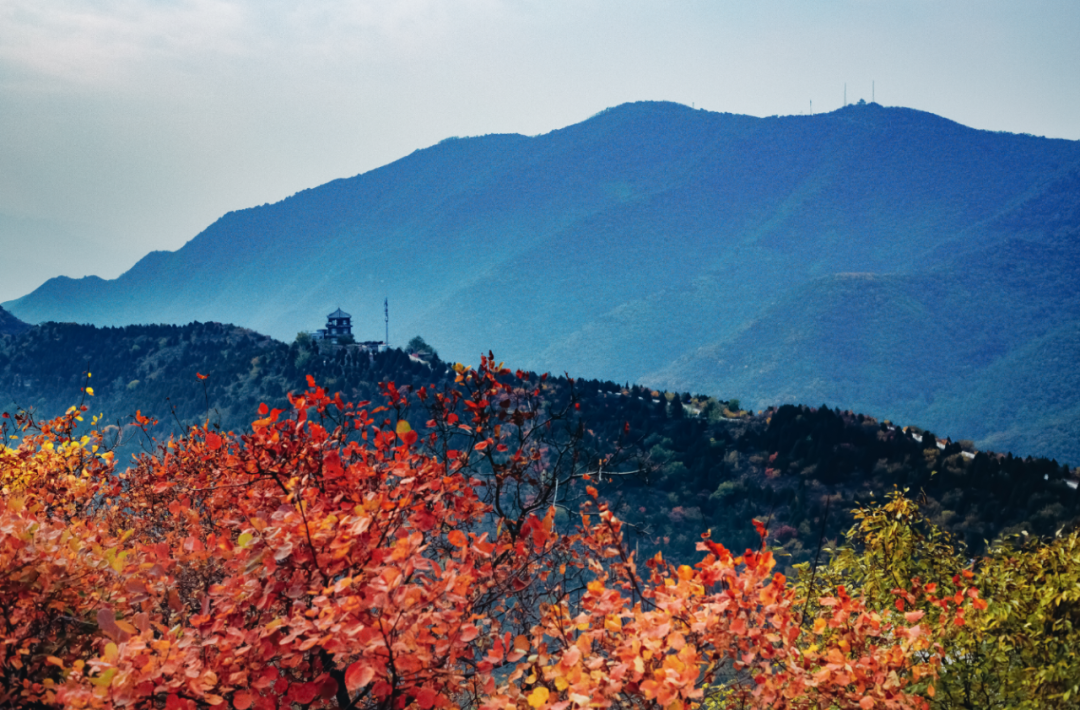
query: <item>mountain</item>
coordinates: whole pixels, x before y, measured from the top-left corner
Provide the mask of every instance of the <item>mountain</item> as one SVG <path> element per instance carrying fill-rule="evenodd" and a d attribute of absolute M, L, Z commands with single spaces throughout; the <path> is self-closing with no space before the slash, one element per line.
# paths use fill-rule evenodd
<path fill-rule="evenodd" d="M 1080 521 L 1080 491 L 1075 487 L 1077 474 L 1053 461 L 973 452 L 968 444 L 938 442 L 930 431 L 895 426 L 852 412 L 786 405 L 757 415 L 730 412 L 735 403 L 676 395 L 605 381 L 548 377 L 540 389 L 539 412 L 571 411 L 573 419 L 549 429 L 560 445 L 569 431 L 582 434 L 575 460 L 591 462 L 620 451 L 590 483 L 598 486 L 646 557 L 662 548 L 667 559 L 693 561 L 700 533 L 706 530 L 736 549 L 757 544 L 750 519 L 769 520 L 774 540 L 791 562 L 814 558 L 823 529 L 828 540 L 837 540 L 853 521 L 849 510 L 899 486 L 915 492 L 929 518 L 968 544 L 973 554 L 998 535 L 1024 532 L 1045 537 Z M 119 459 L 152 449 L 144 433 L 131 424 L 135 412 L 161 420 L 149 430 L 162 442 L 203 423 L 244 434 L 258 417 L 260 403 L 288 411 L 287 393 L 306 390 L 306 376 L 349 401 L 383 402 L 379 382 L 395 381 L 403 393 L 426 385 L 437 390 L 454 389 L 456 372 L 434 355 L 425 364 L 396 349 L 371 354 L 307 341 L 286 344 L 243 328 L 215 323 L 108 328 L 56 323 L 37 326 L 18 336 L 0 338 L 0 410 L 9 414 L 31 407 L 37 420 L 61 414 L 74 404 L 84 403 L 89 409 L 84 428 L 96 414 L 111 446 L 119 436 Z M 416 431 L 427 431 L 428 416 L 415 398 L 408 414 Z M 583 495 L 582 482 L 565 502 L 572 509 Z M 611 476 L 616 471 L 638 471 L 635 475 Z"/>
<path fill-rule="evenodd" d="M 0 336 L 7 335 L 17 335 L 27 330 L 31 327 L 12 315 L 0 306 Z"/>
<path fill-rule="evenodd" d="M 736 397 L 757 408 L 784 401 L 820 403 L 921 423 L 942 434 L 1080 462 L 1080 425 L 1070 414 L 1080 395 L 1074 378 L 1045 378 L 1042 360 L 1070 342 L 1070 327 L 1079 322 L 1080 142 L 973 130 L 929 113 L 865 103 L 821 115 L 759 118 L 699 111 L 666 102 L 617 106 L 574 126 L 535 137 L 500 135 L 448 140 L 376 170 L 299 193 L 279 203 L 227 214 L 176 252 L 150 254 L 116 280 L 54 278 L 32 293 L 4 305 L 25 321 L 63 320 L 107 325 L 200 320 L 232 322 L 284 339 L 322 325 L 322 317 L 339 306 L 354 314 L 358 339 L 382 339 L 381 299 L 390 297 L 392 343 L 420 334 L 446 357 L 469 362 L 488 349 L 524 367 Z M 1041 383 L 1039 391 L 1021 391 L 1022 383 Z"/>

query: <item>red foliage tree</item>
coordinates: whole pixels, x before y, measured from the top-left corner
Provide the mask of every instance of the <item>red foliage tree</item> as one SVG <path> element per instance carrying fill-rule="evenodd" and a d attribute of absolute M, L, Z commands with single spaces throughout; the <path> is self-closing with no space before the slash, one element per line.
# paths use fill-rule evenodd
<path fill-rule="evenodd" d="M 559 412 L 539 406 L 543 384 L 484 360 L 476 371 L 461 368 L 454 390 L 404 393 L 388 383 L 384 406 L 351 405 L 315 386 L 291 401 L 290 413 L 263 408 L 249 435 L 236 436 L 198 427 L 119 473 L 96 437 L 74 439 L 75 411 L 0 452 L 0 635 L 0 706 L 231 708 L 328 707 L 385 710 L 451 708 L 685 707 L 724 684 L 723 702 L 766 707 L 918 707 L 913 684 L 934 671 L 935 648 L 920 620 L 872 610 L 844 593 L 822 601 L 831 612 L 804 626 L 797 601 L 764 546 L 737 558 L 708 539 L 700 565 L 673 569 L 657 557 L 644 577 L 621 539 L 621 524 L 604 505 L 586 502 L 578 531 L 558 532 L 554 510 L 575 480 L 586 476 L 572 400 Z M 421 436 L 408 421 L 412 404 L 424 405 L 428 433 Z M 562 425 L 570 436 L 551 436 Z"/>

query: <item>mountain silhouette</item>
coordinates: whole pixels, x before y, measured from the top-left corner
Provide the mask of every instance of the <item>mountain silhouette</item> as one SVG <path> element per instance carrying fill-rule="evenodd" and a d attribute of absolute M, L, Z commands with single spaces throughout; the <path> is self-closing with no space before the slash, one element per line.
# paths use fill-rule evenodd
<path fill-rule="evenodd" d="M 694 110 L 677 104 L 649 102 L 621 105 L 573 126 L 535 137 L 501 135 L 448 140 L 373 171 L 304 191 L 278 203 L 227 214 L 176 252 L 153 252 L 116 280 L 57 278 L 5 306 L 25 321 L 73 321 L 97 324 L 230 322 L 284 339 L 317 327 L 338 306 L 353 314 L 357 339 L 383 339 L 382 300 L 390 298 L 390 343 L 421 334 L 445 358 L 471 362 L 489 348 L 512 365 L 733 397 L 755 408 L 786 401 L 837 406 L 918 423 L 942 435 L 994 442 L 994 448 L 1080 459 L 1075 412 L 1080 386 L 1070 375 L 1080 311 L 1080 142 L 975 130 L 929 113 L 865 103 L 818 115 L 759 118 Z"/>

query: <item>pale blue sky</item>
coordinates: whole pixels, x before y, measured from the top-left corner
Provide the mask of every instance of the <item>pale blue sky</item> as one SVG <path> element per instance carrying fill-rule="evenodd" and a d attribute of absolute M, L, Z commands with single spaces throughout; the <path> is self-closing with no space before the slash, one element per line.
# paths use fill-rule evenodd
<path fill-rule="evenodd" d="M 151 249 L 176 249 L 227 211 L 279 200 L 296 191 L 372 169 L 447 137 L 503 132 L 538 134 L 575 123 L 609 106 L 632 100 L 670 100 L 718 111 L 767 115 L 838 109 L 846 81 L 849 101 L 869 99 L 873 80 L 878 102 L 930 111 L 977 128 L 1080 139 L 1080 8 L 1078 0 L 773 0 L 644 2 L 636 0 L 305 0 L 0 0 L 0 301 L 24 295 L 53 274 L 116 276 Z"/>

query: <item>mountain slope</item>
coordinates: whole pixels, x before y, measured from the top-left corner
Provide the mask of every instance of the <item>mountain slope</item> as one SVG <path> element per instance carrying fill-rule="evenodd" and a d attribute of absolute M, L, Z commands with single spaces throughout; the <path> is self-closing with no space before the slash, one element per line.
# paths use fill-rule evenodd
<path fill-rule="evenodd" d="M 853 523 L 849 510 L 899 485 L 918 492 L 926 514 L 978 552 L 989 538 L 1022 530 L 1045 537 L 1080 520 L 1080 490 L 1074 488 L 1077 473 L 1049 460 L 964 452 L 959 443 L 930 443 L 927 431 L 889 426 L 861 414 L 787 405 L 756 415 L 725 416 L 726 403 L 675 396 L 609 382 L 549 377 L 539 389 L 540 412 L 574 412 L 547 431 L 565 445 L 569 431 L 582 434 L 575 458 L 583 463 L 613 454 L 604 469 L 608 475 L 590 480 L 622 519 L 645 557 L 662 548 L 667 559 L 691 561 L 704 529 L 738 549 L 757 543 L 750 519 L 768 520 L 786 563 L 814 558 L 822 529 L 832 541 Z M 400 392 L 455 387 L 455 371 L 434 357 L 428 365 L 394 349 L 370 355 L 332 346 L 320 349 L 311 341 L 287 345 L 243 328 L 215 323 L 98 328 L 73 324 L 45 324 L 16 337 L 0 337 L 0 413 L 32 407 L 37 420 L 62 413 L 82 400 L 90 409 L 82 427 L 90 428 L 92 415 L 102 414 L 107 446 L 117 444 L 120 462 L 150 447 L 144 432 L 131 424 L 136 411 L 161 420 L 151 431 L 163 442 L 197 424 L 248 433 L 261 404 L 288 409 L 286 393 L 306 390 L 306 376 L 348 400 L 382 402 L 379 382 L 396 381 Z M 430 415 L 413 397 L 409 415 L 415 429 L 424 432 Z M 580 481 L 565 501 L 571 509 L 584 494 Z M 92 372 L 93 397 L 82 393 Z M 635 471 L 638 475 L 610 476 L 613 471 Z M 0 432 L 14 420 L 0 417 Z"/>
<path fill-rule="evenodd" d="M 12 315 L 0 306 L 0 336 L 5 335 L 17 335 L 27 330 L 31 327 Z"/>
<path fill-rule="evenodd" d="M 280 203 L 227 214 L 177 252 L 150 254 L 116 281 L 55 279 L 7 306 L 24 321 L 64 320 L 109 325 L 200 320 L 233 322 L 284 338 L 322 325 L 322 316 L 340 306 L 354 315 L 358 339 L 382 338 L 381 299 L 390 298 L 392 343 L 419 333 L 448 358 L 471 361 L 481 349 L 533 369 L 564 369 L 586 376 L 645 381 L 768 403 L 777 391 L 796 401 L 860 402 L 869 386 L 868 410 L 894 401 L 890 391 L 900 387 L 911 407 L 927 407 L 954 378 L 968 391 L 993 364 L 1074 317 L 1042 283 L 1059 250 L 1071 251 L 1080 223 L 1075 187 L 1080 168 L 1080 143 L 972 130 L 931 114 L 870 104 L 819 115 L 761 118 L 711 113 L 665 103 L 638 103 L 610 109 L 582 123 L 536 137 L 506 135 L 444 141 L 380 169 L 299 193 Z M 844 273 L 871 274 L 864 284 L 880 309 L 857 309 L 830 325 L 829 313 L 862 296 L 853 284 L 833 294 L 810 295 Z M 762 358 L 774 365 L 758 378 L 702 366 L 693 353 L 728 351 L 727 362 L 744 348 L 748 366 Z M 804 344 L 779 357 L 760 346 L 777 342 L 787 306 L 809 327 Z M 1017 281 L 1007 297 L 1037 300 L 984 315 L 982 305 L 1001 302 L 996 281 L 960 277 L 976 263 L 981 270 Z M 837 328 L 873 339 L 890 311 L 907 315 L 892 322 L 878 345 L 831 346 Z M 911 361 L 939 374 L 909 383 Z M 956 327 L 977 331 L 977 348 L 954 335 Z M 928 338 L 934 336 L 921 353 L 904 348 Z"/>

